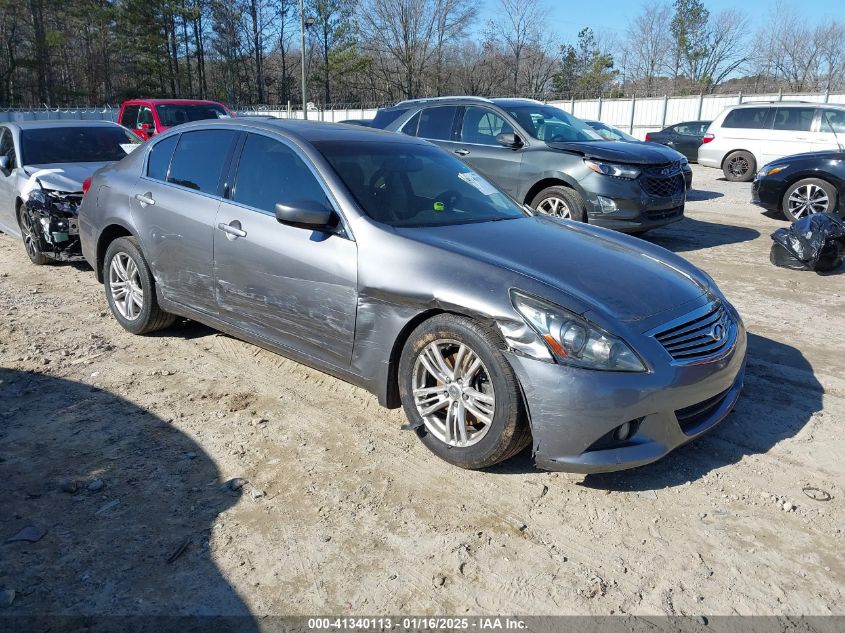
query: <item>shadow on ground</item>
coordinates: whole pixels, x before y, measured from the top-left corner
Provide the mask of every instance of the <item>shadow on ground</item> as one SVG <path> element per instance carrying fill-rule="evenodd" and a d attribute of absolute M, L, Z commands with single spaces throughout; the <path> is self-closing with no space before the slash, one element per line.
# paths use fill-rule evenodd
<path fill-rule="evenodd" d="M 687 201 L 704 201 L 716 199 L 723 197 L 723 193 L 711 191 L 695 189 L 694 188 L 687 191 Z"/>
<path fill-rule="evenodd" d="M 640 237 L 674 252 L 682 252 L 744 242 L 754 240 L 760 236 L 760 232 L 754 229 L 722 223 L 711 223 L 686 217 L 681 221 L 663 228 L 654 230 Z"/>
<path fill-rule="evenodd" d="M 695 441 L 678 449 L 654 464 L 628 471 L 587 476 L 580 485 L 591 488 L 622 491 L 658 490 L 696 480 L 713 470 L 739 461 L 746 455 L 766 453 L 780 442 L 796 435 L 822 407 L 823 387 L 816 378 L 812 367 L 799 350 L 774 340 L 750 334 L 748 341 L 748 363 L 745 388 L 733 412 L 714 430 Z"/>
<path fill-rule="evenodd" d="M 215 565 L 208 547 L 209 533 L 217 516 L 237 502 L 240 494 L 221 481 L 213 460 L 195 442 L 162 419 L 117 396 L 86 385 L 41 374 L 0 368 L 0 480 L 3 486 L 3 509 L 0 515 L 0 589 L 14 589 L 14 602 L 0 614 L 0 630 L 100 631 L 111 630 L 207 630 L 258 631 L 249 610 Z M 29 526 L 47 533 L 36 542 L 4 542 Z M 134 616 L 104 620 L 103 616 Z M 167 616 L 151 622 L 148 616 Z M 215 616 L 229 616 L 221 620 L 209 620 Z"/>

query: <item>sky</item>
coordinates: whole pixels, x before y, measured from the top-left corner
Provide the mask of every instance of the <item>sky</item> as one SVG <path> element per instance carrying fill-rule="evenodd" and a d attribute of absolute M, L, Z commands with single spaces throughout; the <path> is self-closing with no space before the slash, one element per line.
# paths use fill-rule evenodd
<path fill-rule="evenodd" d="M 594 31 L 623 37 L 629 20 L 639 12 L 647 0 L 544 0 L 549 12 L 550 28 L 555 31 L 561 40 L 574 43 L 579 30 L 586 26 L 592 27 Z M 791 8 L 800 15 L 807 15 L 813 25 L 825 18 L 835 18 L 845 22 L 845 0 L 782 0 L 782 6 Z M 705 5 L 713 14 L 728 9 L 739 9 L 748 15 L 755 28 L 769 17 L 775 4 L 774 0 L 704 0 Z M 499 5 L 499 0 L 478 0 L 479 10 L 479 23 L 486 24 L 489 20 L 494 19 Z"/>

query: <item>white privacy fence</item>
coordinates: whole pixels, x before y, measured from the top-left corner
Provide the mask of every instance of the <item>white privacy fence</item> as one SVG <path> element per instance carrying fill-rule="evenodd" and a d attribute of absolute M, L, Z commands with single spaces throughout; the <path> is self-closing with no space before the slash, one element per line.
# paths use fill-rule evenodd
<path fill-rule="evenodd" d="M 845 104 L 845 93 L 784 94 L 780 93 L 747 95 L 740 93 L 731 95 L 713 95 L 670 97 L 551 101 L 547 102 L 583 119 L 598 120 L 626 131 L 641 139 L 648 133 L 682 121 L 713 119 L 727 107 L 741 103 L 776 101 L 803 101 L 815 103 Z M 104 107 L 25 110 L 0 110 L 0 122 L 32 120 L 116 120 L 120 108 L 109 106 Z M 308 116 L 309 120 L 337 122 L 349 119 L 372 119 L 377 109 L 351 106 L 341 106 L 327 109 L 309 109 Z M 302 119 L 302 111 L 289 108 L 276 108 L 269 105 L 238 108 L 238 115 L 255 115 Z"/>

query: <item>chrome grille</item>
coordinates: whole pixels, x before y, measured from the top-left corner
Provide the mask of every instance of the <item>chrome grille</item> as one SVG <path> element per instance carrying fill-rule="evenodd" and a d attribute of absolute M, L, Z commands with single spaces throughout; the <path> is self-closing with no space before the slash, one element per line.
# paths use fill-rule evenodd
<path fill-rule="evenodd" d="M 651 333 L 676 362 L 693 363 L 712 358 L 731 348 L 736 340 L 736 325 L 720 301 L 714 301 L 707 305 L 659 328 Z"/>

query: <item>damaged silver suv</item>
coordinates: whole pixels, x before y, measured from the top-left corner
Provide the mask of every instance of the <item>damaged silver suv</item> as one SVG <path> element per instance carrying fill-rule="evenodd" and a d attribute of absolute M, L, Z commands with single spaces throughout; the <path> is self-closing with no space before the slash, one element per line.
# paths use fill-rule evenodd
<path fill-rule="evenodd" d="M 0 127 L 0 231 L 22 239 L 29 257 L 34 264 L 41 265 L 53 260 L 69 260 L 81 258 L 78 232 L 77 211 L 82 198 L 84 182 L 99 168 L 124 157 L 142 141 L 115 122 L 103 121 L 30 121 L 6 123 Z"/>

